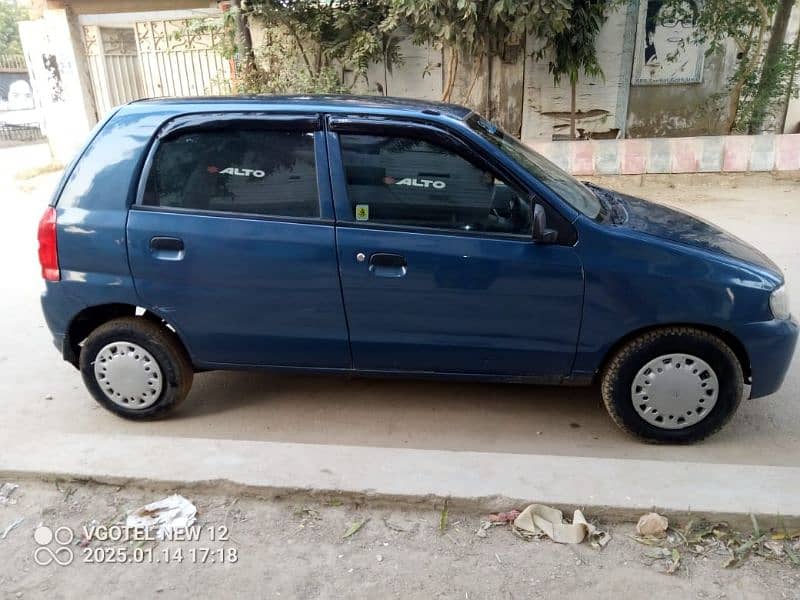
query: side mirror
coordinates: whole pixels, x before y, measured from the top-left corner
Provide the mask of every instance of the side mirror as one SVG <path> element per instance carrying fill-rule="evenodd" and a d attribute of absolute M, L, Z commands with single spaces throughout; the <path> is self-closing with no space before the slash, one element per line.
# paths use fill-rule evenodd
<path fill-rule="evenodd" d="M 538 243 L 553 243 L 557 241 L 558 233 L 556 230 L 547 228 L 547 219 L 545 210 L 543 206 L 535 203 L 533 212 L 532 235 L 534 241 Z"/>

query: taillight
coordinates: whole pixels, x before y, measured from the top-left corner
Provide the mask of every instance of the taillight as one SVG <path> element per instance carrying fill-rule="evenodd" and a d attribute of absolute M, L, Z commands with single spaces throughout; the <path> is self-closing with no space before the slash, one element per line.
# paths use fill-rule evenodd
<path fill-rule="evenodd" d="M 45 280 L 52 281 L 60 281 L 60 273 L 58 259 L 56 229 L 56 211 L 54 207 L 49 206 L 40 220 L 38 228 L 39 258 L 42 276 Z"/>

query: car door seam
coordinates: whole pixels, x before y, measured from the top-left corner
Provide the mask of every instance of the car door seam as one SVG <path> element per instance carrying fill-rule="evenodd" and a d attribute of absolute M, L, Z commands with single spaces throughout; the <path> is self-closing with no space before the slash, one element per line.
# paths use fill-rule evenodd
<path fill-rule="evenodd" d="M 580 266 L 581 281 L 582 285 L 582 290 L 579 315 L 579 320 L 575 345 L 575 349 L 567 378 L 573 377 L 575 370 L 575 366 L 577 362 L 577 356 L 581 341 L 585 307 L 586 303 L 586 274 L 583 262 L 578 252 L 574 252 L 577 258 Z"/>
<path fill-rule="evenodd" d="M 334 234 L 334 251 L 336 259 L 337 277 L 347 336 L 347 342 L 349 353 L 349 357 L 350 371 L 355 369 L 350 327 L 347 306 L 345 300 L 342 277 L 342 273 L 339 240 L 339 230 L 335 206 L 333 180 L 329 149 L 330 140 L 328 135 L 329 131 L 328 124 L 328 115 L 324 114 L 322 119 L 322 123 L 324 135 L 325 145 L 326 168 L 329 181 L 330 198 L 328 199 L 332 205 L 334 220 L 333 226 Z"/>

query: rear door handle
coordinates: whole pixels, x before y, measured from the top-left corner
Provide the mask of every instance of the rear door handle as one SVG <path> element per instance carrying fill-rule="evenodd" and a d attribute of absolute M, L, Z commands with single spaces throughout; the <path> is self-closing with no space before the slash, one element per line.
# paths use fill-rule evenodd
<path fill-rule="evenodd" d="M 370 256 L 369 265 L 370 272 L 379 277 L 391 277 L 395 278 L 405 276 L 407 269 L 407 261 L 402 255 L 391 253 L 375 253 Z"/>
<path fill-rule="evenodd" d="M 183 258 L 185 249 L 183 240 L 179 238 L 166 236 L 155 236 L 150 239 L 149 245 L 151 252 L 155 258 L 163 260 L 180 260 Z"/>

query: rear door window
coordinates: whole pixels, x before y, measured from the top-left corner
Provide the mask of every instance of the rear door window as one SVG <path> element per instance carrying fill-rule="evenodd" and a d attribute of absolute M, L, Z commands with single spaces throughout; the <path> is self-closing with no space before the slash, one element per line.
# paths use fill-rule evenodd
<path fill-rule="evenodd" d="M 354 221 L 430 228 L 531 235 L 531 201 L 516 192 L 493 173 L 477 165 L 450 149 L 427 141 L 409 137 L 350 134 L 339 134 L 349 201 Z"/>
<path fill-rule="evenodd" d="M 153 159 L 143 199 L 145 205 L 191 210 L 264 215 L 282 217 L 320 217 L 320 208 L 316 177 L 313 133 L 297 131 L 275 131 L 232 127 L 224 130 L 191 131 L 168 138 L 160 143 Z"/>

